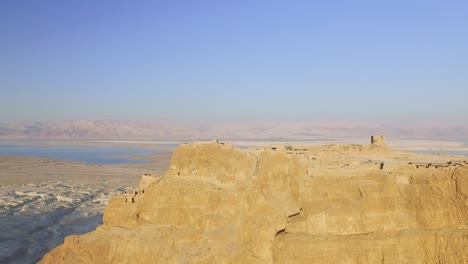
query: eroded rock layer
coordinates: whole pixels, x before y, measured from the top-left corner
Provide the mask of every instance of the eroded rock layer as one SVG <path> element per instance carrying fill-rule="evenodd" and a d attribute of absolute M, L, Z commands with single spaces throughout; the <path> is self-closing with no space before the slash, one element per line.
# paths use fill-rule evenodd
<path fill-rule="evenodd" d="M 241 149 L 217 141 L 181 145 L 174 152 L 168 172 L 163 175 L 143 175 L 138 191 L 112 198 L 104 213 L 104 224 L 95 231 L 84 235 L 67 237 L 63 245 L 45 255 L 41 263 L 350 263 L 467 263 L 468 257 L 468 165 L 461 157 L 415 154 L 392 151 L 383 144 L 359 145 L 337 145 L 305 147 L 281 146 L 253 149 Z"/>

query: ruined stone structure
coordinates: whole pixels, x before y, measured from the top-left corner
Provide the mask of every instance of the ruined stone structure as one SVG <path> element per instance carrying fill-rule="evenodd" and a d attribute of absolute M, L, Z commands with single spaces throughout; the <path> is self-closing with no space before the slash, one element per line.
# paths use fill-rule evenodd
<path fill-rule="evenodd" d="M 371 139 L 371 144 L 381 145 L 385 144 L 385 140 L 384 136 L 380 135 L 376 136 L 372 136 Z"/>
<path fill-rule="evenodd" d="M 335 145 L 292 148 L 283 147 L 251 149 L 240 149 L 228 144 L 209 142 L 181 145 L 174 151 L 169 170 L 163 175 L 143 175 L 138 192 L 133 193 L 134 203 L 125 202 L 126 195 L 118 196 L 111 199 L 104 213 L 104 224 L 95 231 L 84 235 L 66 237 L 64 244 L 47 254 L 40 263 L 266 263 L 468 263 L 468 167 L 465 162 L 450 162 L 454 157 L 438 155 L 401 153 L 376 145 Z M 423 169 L 415 168 L 420 164 L 444 164 L 443 167 Z M 286 153 L 300 151 L 301 155 L 293 155 Z M 381 138 L 375 138 L 377 144 L 383 143 Z M 418 163 L 407 164 L 411 161 L 422 161 Z"/>
<path fill-rule="evenodd" d="M 411 162 L 408 164 L 413 165 L 417 168 L 440 168 L 455 167 L 468 166 L 468 161 L 449 161 L 447 162 L 431 162 L 427 163 L 421 162 Z"/>

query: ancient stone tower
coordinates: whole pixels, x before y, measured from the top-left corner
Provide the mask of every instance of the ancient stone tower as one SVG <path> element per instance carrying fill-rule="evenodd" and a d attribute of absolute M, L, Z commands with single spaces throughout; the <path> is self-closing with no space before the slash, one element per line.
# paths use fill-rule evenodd
<path fill-rule="evenodd" d="M 380 144 L 385 144 L 385 140 L 384 136 L 380 135 L 376 136 L 371 136 L 371 144 L 377 144 L 382 145 Z"/>

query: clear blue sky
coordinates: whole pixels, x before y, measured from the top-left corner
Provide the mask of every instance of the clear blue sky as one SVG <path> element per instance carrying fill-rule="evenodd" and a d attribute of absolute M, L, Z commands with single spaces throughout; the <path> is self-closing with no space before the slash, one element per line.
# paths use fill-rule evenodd
<path fill-rule="evenodd" d="M 78 119 L 116 119 L 237 120 L 338 119 L 356 120 L 381 118 L 390 119 L 448 119 L 468 120 L 468 1 L 199 1 L 117 1 L 113 0 L 47 1 L 2 0 L 0 6 L 0 121 L 15 121 Z"/>

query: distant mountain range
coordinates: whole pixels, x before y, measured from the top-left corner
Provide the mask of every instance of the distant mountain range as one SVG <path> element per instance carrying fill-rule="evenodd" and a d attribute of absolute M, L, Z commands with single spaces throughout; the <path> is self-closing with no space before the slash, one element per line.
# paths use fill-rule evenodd
<path fill-rule="evenodd" d="M 198 124 L 193 123 L 187 124 L 173 122 L 153 121 L 144 121 L 82 120 L 79 121 L 8 123 L 0 123 L 0 138 L 5 139 L 143 139 L 166 140 L 199 140 L 216 138 L 223 139 L 250 140 L 328 140 L 367 137 L 374 134 L 382 134 L 395 139 L 426 139 L 449 140 L 468 140 L 468 122 L 418 122 L 382 123 L 345 121 L 287 122 L 225 122 Z"/>

